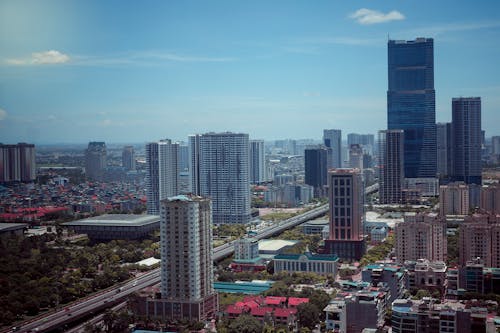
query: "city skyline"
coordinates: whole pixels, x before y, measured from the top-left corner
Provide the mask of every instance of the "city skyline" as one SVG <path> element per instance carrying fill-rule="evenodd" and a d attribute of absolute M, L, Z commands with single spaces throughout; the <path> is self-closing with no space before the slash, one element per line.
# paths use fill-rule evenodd
<path fill-rule="evenodd" d="M 244 3 L 221 2 L 206 4 L 186 2 L 155 2 L 149 7 L 132 3 L 53 1 L 41 3 L 33 1 L 3 1 L 0 8 L 0 143 L 32 142 L 36 144 L 97 141 L 116 142 L 147 142 L 161 136 L 184 141 L 189 134 L 230 131 L 248 133 L 251 137 L 268 140 L 290 137 L 319 139 L 323 128 L 339 128 L 345 133 L 375 133 L 386 128 L 387 39 L 412 40 L 418 37 L 434 38 L 435 53 L 436 122 L 451 121 L 451 98 L 459 96 L 481 96 L 483 128 L 488 137 L 499 134 L 497 111 L 500 107 L 500 69 L 495 64 L 500 52 L 500 47 L 494 43 L 500 33 L 500 21 L 496 15 L 500 5 L 492 1 L 456 4 L 451 2 L 425 3 L 360 2 L 355 4 L 320 2 L 312 4 L 304 2 Z"/>

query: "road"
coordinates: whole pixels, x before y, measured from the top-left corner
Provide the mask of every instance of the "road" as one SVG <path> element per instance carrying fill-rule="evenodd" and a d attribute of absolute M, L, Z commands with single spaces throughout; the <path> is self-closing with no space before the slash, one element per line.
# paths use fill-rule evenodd
<path fill-rule="evenodd" d="M 77 303 L 71 304 L 58 311 L 47 314 L 32 320 L 18 327 L 18 332 L 47 332 L 56 328 L 61 327 L 70 322 L 87 315 L 113 306 L 123 300 L 129 295 L 143 288 L 156 284 L 160 282 L 160 269 L 157 268 L 124 284 L 116 286 L 107 290 L 80 300 Z M 254 237 L 260 240 L 280 233 L 285 230 L 325 214 L 328 210 L 328 203 L 293 217 L 270 226 L 257 232 Z M 213 257 L 213 261 L 218 261 L 231 255 L 234 251 L 234 240 L 218 247 L 214 248 Z"/>

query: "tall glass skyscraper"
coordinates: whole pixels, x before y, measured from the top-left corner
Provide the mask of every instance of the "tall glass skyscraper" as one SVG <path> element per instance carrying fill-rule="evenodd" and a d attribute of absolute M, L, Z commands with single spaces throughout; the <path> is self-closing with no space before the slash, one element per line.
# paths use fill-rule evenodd
<path fill-rule="evenodd" d="M 433 38 L 417 38 L 416 40 L 410 41 L 388 40 L 388 90 L 387 95 L 388 129 L 404 129 L 404 152 L 405 178 L 419 178 L 436 177 L 436 136 L 433 45 Z"/>

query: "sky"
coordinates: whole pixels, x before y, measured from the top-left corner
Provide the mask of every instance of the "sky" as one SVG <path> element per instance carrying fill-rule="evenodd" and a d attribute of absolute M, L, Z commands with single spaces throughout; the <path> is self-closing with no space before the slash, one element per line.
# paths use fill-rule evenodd
<path fill-rule="evenodd" d="M 186 141 L 188 134 L 227 131 L 248 133 L 254 139 L 310 138 L 321 139 L 324 128 L 341 128 L 344 138 L 350 133 L 375 133 L 386 128 L 387 54 L 387 38 L 412 40 L 418 37 L 434 37 L 436 116 L 438 122 L 451 121 L 451 97 L 481 96 L 482 100 L 482 125 L 487 137 L 500 134 L 500 1 L 320 1 L 232 1 L 202 1 L 48 0 L 44 1 L 2 0 L 0 4 L 0 143 L 28 142 L 37 144 L 100 141 L 114 143 L 140 143 L 167 138 Z"/>

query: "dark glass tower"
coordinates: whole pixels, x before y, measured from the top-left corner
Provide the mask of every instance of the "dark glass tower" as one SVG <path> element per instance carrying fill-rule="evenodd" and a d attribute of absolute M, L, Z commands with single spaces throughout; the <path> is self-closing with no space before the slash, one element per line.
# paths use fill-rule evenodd
<path fill-rule="evenodd" d="M 314 193 L 315 197 L 322 197 L 326 196 L 325 187 L 327 184 L 327 172 L 328 168 L 327 166 L 328 152 L 328 148 L 320 145 L 321 146 L 310 146 L 305 149 L 305 182 L 306 184 L 314 187 Z"/>
<path fill-rule="evenodd" d="M 405 168 L 404 172 L 406 178 L 436 177 L 436 135 L 435 112 L 434 70 L 433 53 L 433 38 L 418 38 L 413 41 L 404 41 L 388 40 L 388 87 L 387 98 L 388 120 L 388 129 L 402 129 L 404 133 L 404 162 Z"/>

